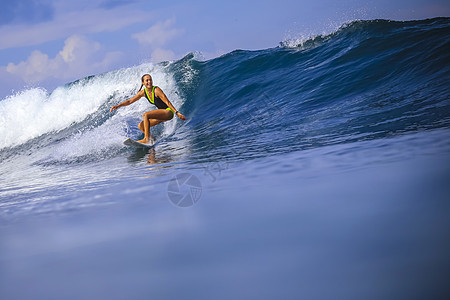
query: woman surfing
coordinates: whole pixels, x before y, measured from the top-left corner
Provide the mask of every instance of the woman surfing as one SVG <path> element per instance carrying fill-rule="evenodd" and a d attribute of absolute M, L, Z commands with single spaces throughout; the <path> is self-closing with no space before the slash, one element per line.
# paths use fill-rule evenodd
<path fill-rule="evenodd" d="M 172 119 L 175 113 L 181 120 L 186 120 L 185 116 L 177 111 L 164 93 L 161 88 L 154 86 L 151 75 L 146 74 L 141 77 L 142 84 L 137 94 L 133 97 L 115 106 L 111 107 L 110 113 L 120 107 L 127 106 L 144 97 L 152 104 L 156 106 L 159 109 L 145 112 L 143 115 L 143 120 L 139 123 L 138 127 L 144 134 L 144 138 L 138 142 L 146 144 L 153 141 L 150 135 L 150 127 L 154 126 L 158 124 Z M 144 90 L 141 89 L 145 86 Z"/>

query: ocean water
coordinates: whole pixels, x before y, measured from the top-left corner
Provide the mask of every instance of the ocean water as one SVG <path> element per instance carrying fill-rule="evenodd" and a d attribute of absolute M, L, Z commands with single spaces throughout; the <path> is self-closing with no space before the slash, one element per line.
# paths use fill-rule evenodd
<path fill-rule="evenodd" d="M 253 51 L 237 50 L 206 62 L 194 52 L 177 61 L 134 66 L 77 80 L 50 92 L 40 88 L 27 89 L 0 100 L 0 299 L 448 299 L 450 277 L 450 18 L 435 19 L 401 22 L 383 20 L 355 21 L 344 25 L 331 34 L 281 42 L 276 48 Z M 159 144 L 149 151 L 123 146 L 123 140 L 142 136 L 137 127 L 143 113 L 151 108 L 145 99 L 111 113 L 109 108 L 133 96 L 139 87 L 141 75 L 149 72 L 177 109 L 187 116 L 187 121 L 175 119 L 151 129 Z"/>

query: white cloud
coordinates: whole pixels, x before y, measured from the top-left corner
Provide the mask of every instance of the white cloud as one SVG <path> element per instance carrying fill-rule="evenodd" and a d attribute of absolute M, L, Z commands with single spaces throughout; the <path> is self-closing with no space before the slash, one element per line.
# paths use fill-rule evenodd
<path fill-rule="evenodd" d="M 172 28 L 175 22 L 174 17 L 163 22 L 159 22 L 149 28 L 145 31 L 138 33 L 132 35 L 133 38 L 138 40 L 141 45 L 149 45 L 155 47 L 159 47 L 165 45 L 166 43 L 185 31 L 181 29 Z"/>
<path fill-rule="evenodd" d="M 17 64 L 9 63 L 6 68 L 6 71 L 21 78 L 28 84 L 33 84 L 51 78 L 63 79 L 74 78 L 80 76 L 86 76 L 87 74 L 100 72 L 120 59 L 122 53 L 118 52 L 101 53 L 101 44 L 79 35 L 75 35 L 66 39 L 63 49 L 53 58 L 49 58 L 48 55 L 38 51 L 33 51 L 26 61 L 23 61 Z"/>
<path fill-rule="evenodd" d="M 177 57 L 173 51 L 167 49 L 163 49 L 163 47 L 172 40 L 177 37 L 184 33 L 184 29 L 174 28 L 175 18 L 171 18 L 166 20 L 162 22 L 157 23 L 146 30 L 132 35 L 132 38 L 136 39 L 140 45 L 146 48 L 150 49 L 151 55 L 151 61 L 156 62 L 175 59 Z"/>

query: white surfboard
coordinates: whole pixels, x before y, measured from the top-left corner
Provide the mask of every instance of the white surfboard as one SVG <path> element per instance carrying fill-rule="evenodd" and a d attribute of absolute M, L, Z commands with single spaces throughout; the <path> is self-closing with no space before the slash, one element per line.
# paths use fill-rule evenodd
<path fill-rule="evenodd" d="M 158 143 L 156 142 L 152 144 L 149 144 L 141 143 L 130 138 L 127 138 L 123 143 L 128 146 L 130 146 L 142 148 L 142 147 L 147 148 L 151 148 L 153 147 Z"/>

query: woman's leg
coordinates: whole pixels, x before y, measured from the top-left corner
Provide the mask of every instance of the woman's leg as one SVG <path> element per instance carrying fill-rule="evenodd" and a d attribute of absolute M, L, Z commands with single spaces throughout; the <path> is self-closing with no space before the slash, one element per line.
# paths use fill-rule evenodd
<path fill-rule="evenodd" d="M 152 127 L 162 122 L 163 122 L 163 120 L 151 119 L 149 119 L 149 127 Z M 141 121 L 138 126 L 138 127 L 144 134 L 145 135 L 144 121 Z M 151 134 L 150 130 L 149 129 L 148 139 L 146 143 L 148 142 L 153 143 L 154 141 L 154 140 Z M 139 141 L 140 142 L 144 142 L 145 138 L 144 139 Z"/>
<path fill-rule="evenodd" d="M 173 112 L 169 110 L 162 109 L 158 109 L 156 110 L 155 110 L 144 113 L 143 117 L 143 121 L 138 125 L 139 129 L 144 132 L 144 139 L 143 139 L 137 142 L 148 143 L 150 139 L 150 127 L 154 126 L 162 122 L 167 121 L 173 118 Z"/>

